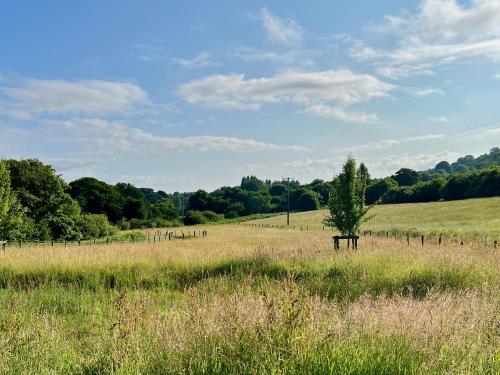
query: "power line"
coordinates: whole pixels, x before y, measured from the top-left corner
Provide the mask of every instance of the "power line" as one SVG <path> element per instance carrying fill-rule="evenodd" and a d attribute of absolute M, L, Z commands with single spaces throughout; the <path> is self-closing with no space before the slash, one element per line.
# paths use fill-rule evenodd
<path fill-rule="evenodd" d="M 392 155 L 399 152 L 403 152 L 407 154 L 416 151 L 444 143 L 457 140 L 466 137 L 482 133 L 483 132 L 498 129 L 500 128 L 500 119 L 498 120 L 492 121 L 485 123 L 460 131 L 448 134 L 432 142 L 432 141 L 426 143 L 403 149 L 390 151 L 376 155 L 376 157 L 380 157 Z M 477 130 L 476 132 L 468 133 L 475 130 Z M 497 126 L 490 127 L 495 124 Z"/>

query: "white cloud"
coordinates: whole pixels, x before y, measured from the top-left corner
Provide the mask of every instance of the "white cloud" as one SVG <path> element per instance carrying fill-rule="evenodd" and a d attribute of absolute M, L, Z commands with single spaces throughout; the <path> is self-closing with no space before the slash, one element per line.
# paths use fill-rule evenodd
<path fill-rule="evenodd" d="M 384 82 L 373 76 L 366 74 L 357 74 L 347 69 L 311 72 L 290 71 L 269 77 L 246 79 L 243 74 L 220 75 L 214 75 L 185 83 L 179 87 L 178 92 L 183 99 L 192 104 L 199 104 L 215 108 L 257 110 L 263 103 L 272 103 L 289 102 L 309 107 L 309 112 L 315 115 L 336 117 L 351 121 L 355 119 L 365 121 L 375 119 L 374 115 L 368 115 L 357 113 L 345 113 L 344 109 L 354 104 L 377 98 L 388 97 L 390 93 L 396 86 Z M 338 108 L 324 107 L 313 107 L 317 105 L 324 105 L 328 103 L 335 103 Z"/>
<path fill-rule="evenodd" d="M 415 75 L 431 76 L 435 74 L 433 70 L 433 66 L 430 64 L 419 64 L 415 65 L 396 65 L 398 66 L 390 65 L 382 66 L 377 68 L 376 71 L 381 76 L 393 79 L 403 78 Z"/>
<path fill-rule="evenodd" d="M 288 46 L 297 46 L 301 43 L 303 35 L 303 30 L 301 26 L 292 19 L 283 19 L 274 15 L 266 8 L 262 8 L 261 12 L 262 22 L 264 28 L 270 41 Z"/>
<path fill-rule="evenodd" d="M 428 121 L 432 122 L 443 123 L 448 123 L 449 121 L 449 119 L 447 117 L 443 116 L 433 116 L 428 118 Z"/>
<path fill-rule="evenodd" d="M 420 97 L 436 95 L 440 95 L 441 96 L 445 95 L 445 93 L 444 91 L 440 89 L 430 88 L 424 88 L 422 89 L 416 89 L 413 93 L 414 96 Z"/>
<path fill-rule="evenodd" d="M 268 50 L 264 50 L 250 47 L 242 47 L 235 50 L 232 55 L 241 60 L 249 62 L 264 62 L 284 65 L 307 66 L 313 66 L 314 62 L 304 50 L 289 50 L 282 52 Z"/>
<path fill-rule="evenodd" d="M 135 111 L 138 105 L 150 104 L 148 94 L 137 85 L 130 83 L 115 82 L 98 80 L 80 81 L 46 80 L 31 80 L 23 81 L 20 85 L 13 87 L 0 87 L 0 92 L 6 99 L 0 103 L 0 115 L 24 119 L 40 114 L 63 115 L 103 115 L 115 113 L 125 114 Z"/>
<path fill-rule="evenodd" d="M 74 119 L 66 121 L 45 121 L 46 126 L 56 127 L 60 129 L 61 136 L 71 140 L 72 144 L 79 144 L 89 155 L 112 158 L 122 155 L 163 155 L 173 152 L 196 152 L 217 151 L 254 152 L 281 150 L 301 151 L 305 149 L 298 146 L 285 146 L 262 142 L 251 139 L 243 139 L 231 137 L 207 136 L 173 137 L 157 136 L 138 128 L 130 127 L 121 123 L 98 119 Z"/>
<path fill-rule="evenodd" d="M 178 65 L 185 68 L 189 68 L 193 69 L 204 68 L 218 65 L 216 62 L 212 61 L 210 54 L 206 52 L 202 52 L 192 59 L 175 58 L 171 58 L 170 60 L 172 64 Z"/>
<path fill-rule="evenodd" d="M 350 55 L 358 60 L 375 61 L 379 66 L 379 72 L 385 76 L 395 78 L 407 76 L 411 74 L 433 74 L 433 68 L 443 64 L 447 64 L 463 58 L 484 57 L 497 61 L 500 59 L 500 2 L 496 0 L 473 0 L 466 6 L 455 0 L 422 0 L 416 14 L 406 13 L 401 16 L 386 16 L 384 24 L 374 27 L 375 31 L 381 31 L 396 38 L 399 44 L 393 49 L 377 49 L 367 46 L 360 42 L 355 42 Z"/>
<path fill-rule="evenodd" d="M 408 137 L 403 140 L 408 141 L 419 141 L 430 140 L 439 139 L 445 136 L 442 134 L 426 134 L 428 135 L 424 135 L 418 136 Z"/>
<path fill-rule="evenodd" d="M 346 111 L 340 107 L 332 107 L 328 105 L 323 104 L 319 104 L 306 108 L 305 111 L 307 113 L 313 114 L 314 116 L 327 118 L 337 119 L 345 122 L 356 123 L 373 123 L 379 120 L 376 114 L 370 114 L 355 112 Z"/>
<path fill-rule="evenodd" d="M 500 73 L 496 73 L 498 74 L 494 74 L 492 77 L 492 79 L 499 80 L 500 80 Z"/>

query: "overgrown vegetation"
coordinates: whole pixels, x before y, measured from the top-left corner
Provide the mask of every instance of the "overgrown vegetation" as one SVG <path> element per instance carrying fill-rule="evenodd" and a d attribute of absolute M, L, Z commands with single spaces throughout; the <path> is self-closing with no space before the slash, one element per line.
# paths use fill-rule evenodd
<path fill-rule="evenodd" d="M 485 249 L 479 244 L 456 246 L 450 243 L 422 247 L 417 242 L 410 246 L 383 238 L 368 238 L 361 243 L 359 251 L 332 253 L 329 233 L 321 230 L 301 231 L 256 228 L 230 225 L 212 227 L 209 237 L 190 240 L 100 245 L 85 247 L 10 249 L 0 255 L 0 373 L 117 374 L 141 373 L 208 374 L 324 373 L 329 374 L 438 374 L 459 373 L 492 374 L 498 372 L 498 286 L 499 272 L 498 255 L 491 249 Z"/>

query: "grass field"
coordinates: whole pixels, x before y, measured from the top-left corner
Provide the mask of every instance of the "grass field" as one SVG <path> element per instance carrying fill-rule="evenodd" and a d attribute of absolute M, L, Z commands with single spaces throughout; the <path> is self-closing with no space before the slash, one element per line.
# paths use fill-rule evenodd
<path fill-rule="evenodd" d="M 423 234 L 455 236 L 466 239 L 487 237 L 500 240 L 500 197 L 484 198 L 455 201 L 405 204 L 381 205 L 375 206 L 368 215 L 374 215 L 373 219 L 363 225 L 361 230 L 369 230 L 404 234 L 408 232 L 415 234 Z M 327 209 L 308 212 L 291 214 L 291 225 L 300 226 L 318 229 L 322 227 L 322 221 L 328 214 Z M 286 216 L 278 216 L 253 222 L 262 223 L 277 225 L 286 225 Z"/>
<path fill-rule="evenodd" d="M 500 260 L 498 251 L 479 242 L 470 241 L 463 245 L 447 242 L 440 246 L 430 243 L 423 247 L 415 240 L 408 247 L 405 241 L 372 236 L 361 238 L 358 251 L 332 251 L 331 233 L 322 229 L 310 213 L 298 216 L 311 225 L 310 231 L 230 225 L 208 226 L 208 237 L 160 242 L 38 248 L 12 248 L 0 253 L 0 374 L 397 374 L 497 374 L 500 370 Z M 494 233 L 497 229 L 472 211 L 469 226 Z M 427 216 L 419 207 L 383 207 L 376 210 L 402 209 L 416 212 L 406 220 L 416 224 L 419 216 Z M 483 207 L 500 204 L 498 199 L 453 203 L 460 207 L 470 204 Z M 448 220 L 443 225 L 452 230 L 451 220 L 464 214 L 453 214 L 447 205 Z M 373 226 L 384 217 L 381 211 Z M 468 231 L 463 223 L 460 230 Z"/>

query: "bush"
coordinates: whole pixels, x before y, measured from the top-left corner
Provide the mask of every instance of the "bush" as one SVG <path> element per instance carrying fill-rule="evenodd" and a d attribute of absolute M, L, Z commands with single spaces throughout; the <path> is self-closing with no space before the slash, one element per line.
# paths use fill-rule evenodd
<path fill-rule="evenodd" d="M 385 193 L 389 190 L 398 186 L 396 181 L 391 178 L 385 178 L 373 183 L 367 187 L 366 194 L 365 193 L 366 204 L 371 205 L 378 202 Z"/>
<path fill-rule="evenodd" d="M 129 230 L 130 228 L 130 224 L 125 218 L 121 218 L 117 223 L 117 227 L 121 230 Z"/>
<path fill-rule="evenodd" d="M 188 210 L 183 220 L 185 225 L 190 225 L 205 224 L 207 221 L 206 217 L 205 217 L 201 211 L 197 211 L 191 210 L 189 212 Z"/>
<path fill-rule="evenodd" d="M 317 210 L 319 207 L 319 201 L 318 196 L 315 192 L 311 191 L 307 191 L 300 195 L 297 204 L 297 209 L 305 211 Z"/>
<path fill-rule="evenodd" d="M 119 229 L 109 224 L 107 217 L 103 214 L 82 214 L 79 218 L 77 222 L 78 227 L 82 235 L 82 239 L 89 239 L 103 237 L 113 235 Z"/>
<path fill-rule="evenodd" d="M 206 210 L 208 211 L 203 211 L 202 213 L 206 220 L 206 221 L 211 222 L 215 222 L 220 220 L 223 219 L 223 215 L 215 213 L 215 212 Z"/>

